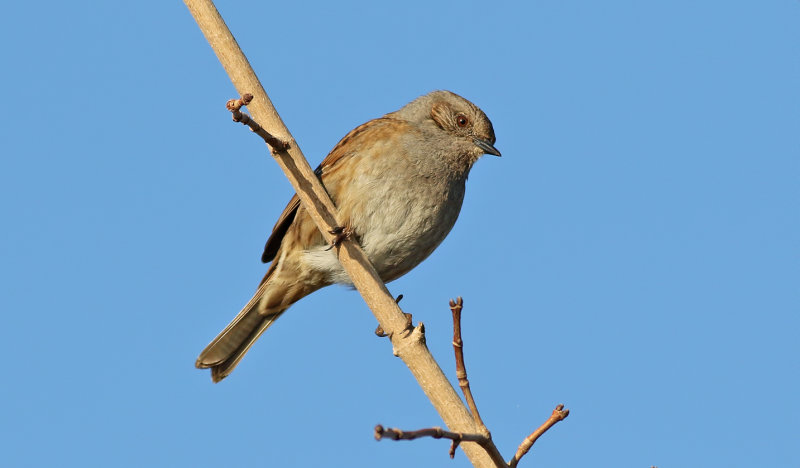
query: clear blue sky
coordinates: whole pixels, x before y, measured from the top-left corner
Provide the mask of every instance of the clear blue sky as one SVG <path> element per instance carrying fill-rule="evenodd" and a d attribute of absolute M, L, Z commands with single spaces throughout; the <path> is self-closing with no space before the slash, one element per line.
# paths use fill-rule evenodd
<path fill-rule="evenodd" d="M 800 153 L 800 4 L 796 1 L 551 1 L 525 2 L 327 2 L 303 6 L 290 2 L 221 2 L 220 9 L 313 166 L 350 129 L 434 89 L 451 89 L 480 105 L 493 121 L 502 157 L 479 160 L 470 177 L 464 209 L 451 235 L 429 260 L 389 288 L 405 295 L 402 306 L 427 325 L 429 347 L 454 382 L 448 298 L 465 296 L 464 338 L 469 376 L 482 413 L 505 457 L 561 402 L 573 413 L 541 439 L 521 466 L 612 467 L 800 466 L 800 276 L 799 159 Z M 442 423 L 386 340 L 374 337 L 375 321 L 356 292 L 333 286 L 301 301 L 262 338 L 232 376 L 217 386 L 193 365 L 196 355 L 249 298 L 266 268 L 258 261 L 269 229 L 293 192 L 259 140 L 231 121 L 223 106 L 234 90 L 182 2 L 60 2 L 10 2 L 0 20 L 4 112 L 0 113 L 0 325 L 5 362 L 0 385 L 0 464 L 10 467 L 469 466 L 463 452 L 450 462 L 445 441 L 377 442 L 371 438 L 374 424 L 413 429 Z"/>

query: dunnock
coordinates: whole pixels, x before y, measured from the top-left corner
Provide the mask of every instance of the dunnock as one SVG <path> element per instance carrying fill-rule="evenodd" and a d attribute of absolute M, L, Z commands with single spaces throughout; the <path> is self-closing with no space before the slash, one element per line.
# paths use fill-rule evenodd
<path fill-rule="evenodd" d="M 389 282 L 405 274 L 429 256 L 451 230 L 461 209 L 468 173 L 475 162 L 484 154 L 501 155 L 493 145 L 496 140 L 491 122 L 479 108 L 466 99 L 448 91 L 435 91 L 416 99 L 399 110 L 368 122 L 354 129 L 338 143 L 315 171 L 336 205 L 342 227 L 358 241 L 383 280 Z M 272 262 L 255 295 L 235 318 L 201 353 L 195 367 L 212 369 L 212 381 L 217 382 L 229 375 L 256 340 L 291 305 L 308 294 L 333 283 L 350 284 L 350 280 L 331 248 L 295 195 L 280 216 L 265 246 L 262 262 Z"/>

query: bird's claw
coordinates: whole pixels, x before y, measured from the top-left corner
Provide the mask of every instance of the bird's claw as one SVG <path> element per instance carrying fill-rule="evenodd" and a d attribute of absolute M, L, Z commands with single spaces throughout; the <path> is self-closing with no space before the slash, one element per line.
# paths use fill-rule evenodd
<path fill-rule="evenodd" d="M 413 330 L 413 317 L 411 313 L 402 312 L 406 319 L 406 324 L 403 331 L 409 331 Z M 386 337 L 391 335 L 387 334 L 379 324 L 375 331 L 376 336 L 381 337 Z M 402 295 L 399 295 L 398 301 L 399 303 L 399 298 L 402 298 Z"/>
<path fill-rule="evenodd" d="M 352 234 L 351 229 L 346 227 L 341 226 L 337 226 L 332 229 L 333 230 L 327 231 L 331 234 L 335 235 L 334 239 L 331 241 L 331 245 L 325 250 L 327 251 L 332 249 L 335 247 L 339 247 L 341 243 L 345 240 L 350 238 Z"/>

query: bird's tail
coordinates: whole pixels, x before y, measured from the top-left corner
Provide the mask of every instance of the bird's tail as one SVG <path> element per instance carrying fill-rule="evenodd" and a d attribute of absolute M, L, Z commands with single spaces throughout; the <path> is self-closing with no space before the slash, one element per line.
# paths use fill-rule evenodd
<path fill-rule="evenodd" d="M 216 383 L 228 376 L 234 369 L 253 344 L 261 335 L 288 307 L 273 309 L 261 311 L 259 306 L 266 291 L 269 287 L 268 282 L 264 281 L 249 302 L 239 313 L 200 354 L 195 364 L 197 368 L 211 368 L 212 380 Z"/>
<path fill-rule="evenodd" d="M 255 294 L 239 313 L 201 353 L 195 364 L 197 368 L 211 368 L 212 379 L 216 384 L 231 373 L 261 334 L 294 303 L 327 284 L 322 281 L 308 281 L 291 263 L 278 267 L 279 262 L 276 258 L 272 263 Z"/>

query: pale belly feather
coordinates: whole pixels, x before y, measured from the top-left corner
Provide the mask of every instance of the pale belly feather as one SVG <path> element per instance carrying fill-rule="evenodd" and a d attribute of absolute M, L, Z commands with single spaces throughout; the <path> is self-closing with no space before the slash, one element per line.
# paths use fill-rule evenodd
<path fill-rule="evenodd" d="M 351 214 L 351 224 L 366 254 L 384 281 L 391 281 L 405 274 L 427 258 L 444 239 L 454 225 L 460 211 L 464 195 L 464 181 L 450 182 L 438 180 L 425 184 L 415 183 L 415 190 L 409 190 L 408 185 L 398 181 L 388 181 L 384 180 L 370 180 L 372 197 L 361 205 L 361 209 Z M 337 258 L 335 249 L 328 250 L 324 245 L 305 252 L 303 259 L 311 268 L 327 272 L 329 280 L 333 283 L 352 284 Z"/>

